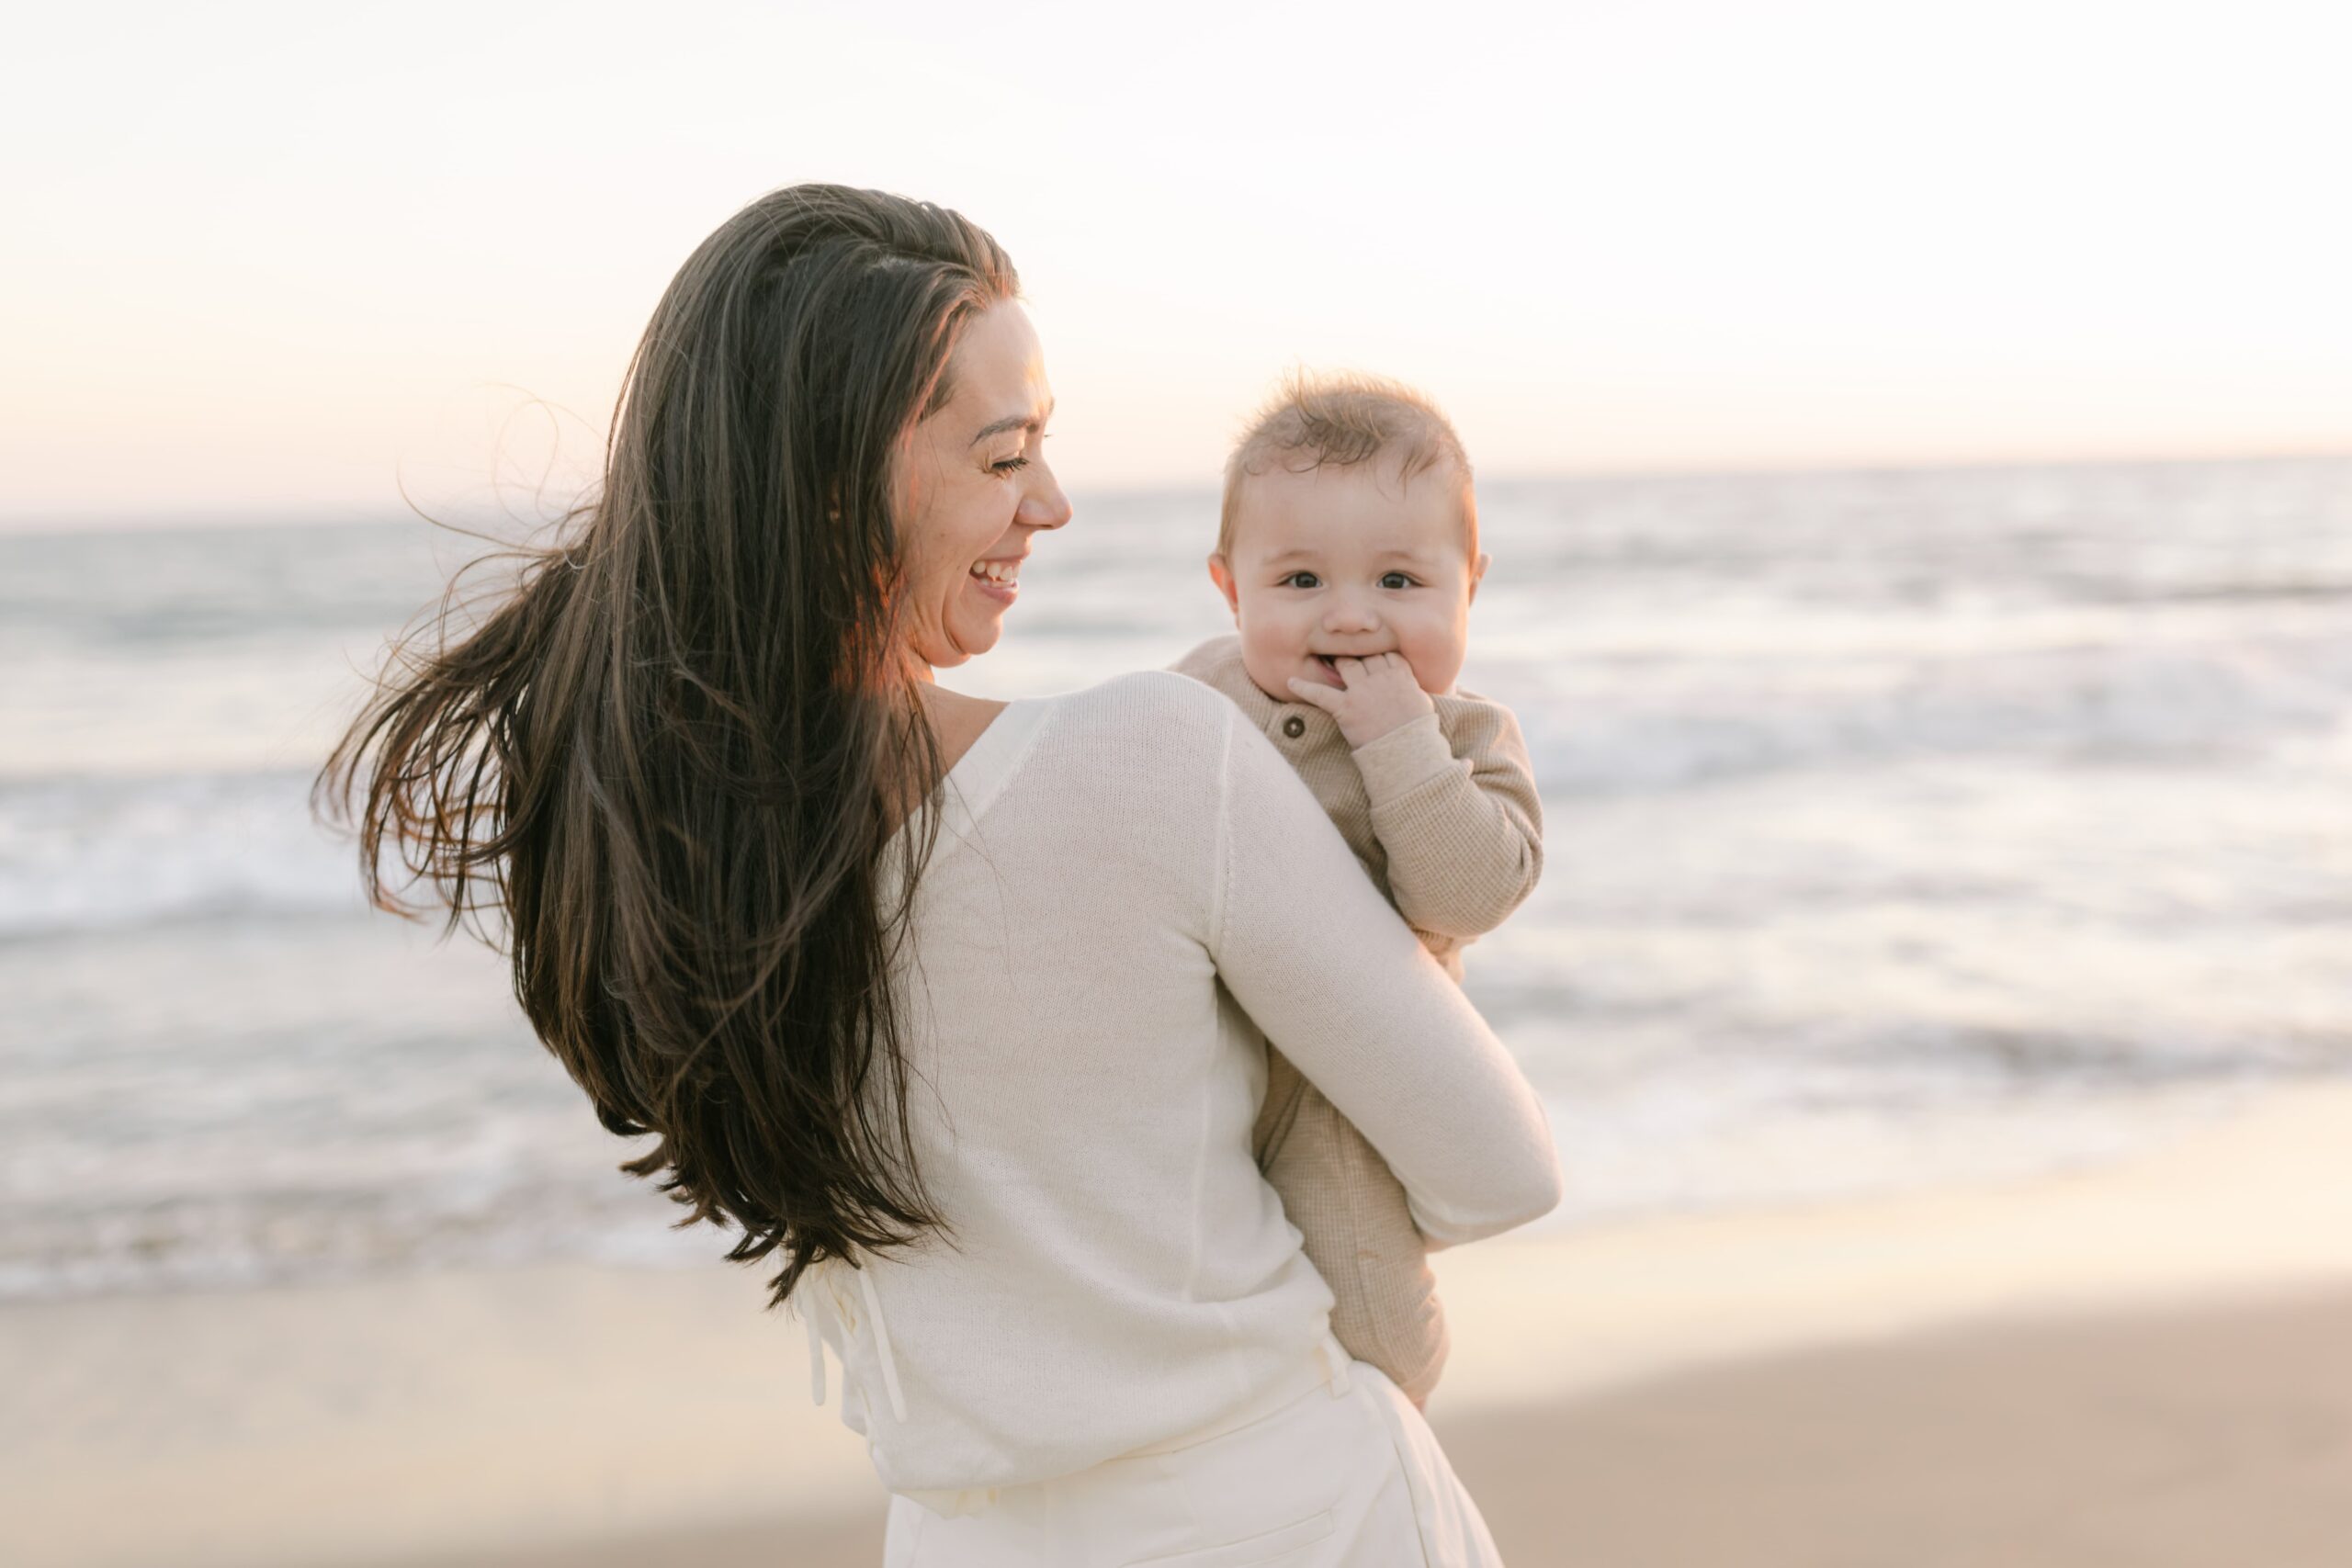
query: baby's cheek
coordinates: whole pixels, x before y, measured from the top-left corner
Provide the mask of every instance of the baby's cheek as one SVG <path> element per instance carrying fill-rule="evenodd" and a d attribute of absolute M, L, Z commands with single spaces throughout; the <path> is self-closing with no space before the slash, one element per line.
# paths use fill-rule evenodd
<path fill-rule="evenodd" d="M 1426 694 L 1442 694 L 1452 691 L 1464 656 L 1464 638 L 1451 627 L 1425 626 L 1401 642 L 1417 682 Z"/>
<path fill-rule="evenodd" d="M 1276 608 L 1246 621 L 1244 639 L 1266 658 L 1287 660 L 1303 656 L 1306 641 L 1306 626 L 1295 615 L 1283 615 Z"/>
<path fill-rule="evenodd" d="M 1247 671 L 1261 689 L 1279 696 L 1284 694 L 1298 655 L 1296 641 L 1277 620 L 1254 620 L 1245 617 L 1241 630 L 1243 660 Z"/>

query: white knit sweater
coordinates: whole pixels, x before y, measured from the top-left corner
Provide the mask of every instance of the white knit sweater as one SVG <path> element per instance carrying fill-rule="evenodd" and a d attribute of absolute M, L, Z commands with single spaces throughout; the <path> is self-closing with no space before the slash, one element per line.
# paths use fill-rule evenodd
<path fill-rule="evenodd" d="M 1182 675 L 1145 671 L 1069 695 L 1012 703 L 949 773 L 938 847 L 921 882 L 905 974 L 915 1156 L 953 1237 L 814 1271 L 793 1301 L 844 1366 L 843 1420 L 865 1436 L 884 1484 L 941 1506 L 940 1494 L 1034 1483 L 1239 1419 L 1305 1386 L 1333 1300 L 1253 1161 L 1250 1142 L 1271 1038 L 1370 1140 L 1405 1185 L 1415 1221 L 1435 1242 L 1464 1243 L 1537 1218 L 1559 1200 L 1559 1171 L 1544 1110 L 1502 1045 L 1373 886 L 1297 775 L 1224 697 Z"/>

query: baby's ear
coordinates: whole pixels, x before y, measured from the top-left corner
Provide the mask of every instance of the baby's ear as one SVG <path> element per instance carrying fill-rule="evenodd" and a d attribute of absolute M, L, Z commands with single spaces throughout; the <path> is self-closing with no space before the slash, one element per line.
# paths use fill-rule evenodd
<path fill-rule="evenodd" d="M 1209 574 L 1238 621 L 1238 583 L 1226 558 L 1220 554 L 1213 553 L 1206 558 Z"/>
<path fill-rule="evenodd" d="M 1474 603 L 1480 583 L 1491 562 L 1491 556 L 1482 552 L 1472 561 L 1469 574 L 1467 603 Z"/>

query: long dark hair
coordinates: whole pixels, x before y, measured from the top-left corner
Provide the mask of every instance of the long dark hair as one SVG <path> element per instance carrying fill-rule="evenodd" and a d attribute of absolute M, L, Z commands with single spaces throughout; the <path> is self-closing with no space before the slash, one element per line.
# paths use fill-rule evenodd
<path fill-rule="evenodd" d="M 905 1244 L 943 1227 L 914 1167 L 907 1108 L 908 1067 L 889 976 L 936 825 L 926 812 L 896 875 L 885 852 L 899 820 L 938 779 L 940 760 L 902 649 L 891 468 L 915 423 L 946 400 L 948 358 L 969 318 L 1018 288 L 1012 265 L 990 236 L 951 210 L 878 193 L 804 184 L 754 200 L 696 249 L 666 290 L 630 363 L 600 486 L 557 546 L 525 555 L 517 591 L 461 633 L 456 588 L 420 629 L 397 641 L 373 696 L 324 763 L 313 796 L 322 817 L 356 829 L 362 878 L 374 903 L 414 917 L 428 908 L 508 948 L 519 1003 L 612 1133 L 659 1138 L 622 1169 L 660 1182 L 698 1221 L 740 1226 L 732 1260 L 785 1255 L 772 1299 L 781 1303 L 813 1262 Z"/>

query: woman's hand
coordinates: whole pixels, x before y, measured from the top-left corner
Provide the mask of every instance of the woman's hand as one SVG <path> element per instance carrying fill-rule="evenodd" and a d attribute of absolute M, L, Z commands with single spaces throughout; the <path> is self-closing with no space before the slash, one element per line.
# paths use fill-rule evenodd
<path fill-rule="evenodd" d="M 1342 685 L 1337 688 L 1294 676 L 1287 683 L 1296 698 L 1333 716 L 1351 749 L 1361 748 L 1435 710 L 1433 701 L 1420 688 L 1408 661 L 1398 653 L 1389 652 L 1364 658 L 1335 658 L 1331 662 Z"/>

